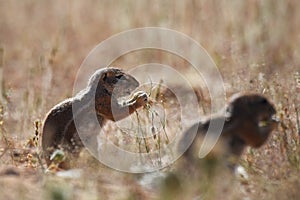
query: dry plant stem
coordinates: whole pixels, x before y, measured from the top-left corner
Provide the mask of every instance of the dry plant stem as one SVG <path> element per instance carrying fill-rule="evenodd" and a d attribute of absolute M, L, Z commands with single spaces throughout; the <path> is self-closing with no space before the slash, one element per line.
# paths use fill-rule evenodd
<path fill-rule="evenodd" d="M 157 100 L 158 99 L 160 94 L 161 88 L 163 82 L 162 78 L 159 82 L 155 95 L 155 100 Z"/>
<path fill-rule="evenodd" d="M 154 129 L 154 117 L 158 117 L 159 119 L 159 121 L 163 129 L 164 134 L 166 139 L 166 142 L 169 143 L 169 138 L 166 131 L 165 126 L 165 116 L 164 114 L 163 120 L 156 111 L 151 109 L 151 104 L 148 105 L 150 106 L 145 106 L 149 114 L 150 112 L 151 118 L 151 124 Z M 159 160 L 160 164 L 162 162 L 161 157 L 161 132 L 159 132 L 158 136 L 157 143 L 159 154 Z M 155 94 L 156 98 L 160 97 L 159 96 L 161 83 L 160 85 L 159 83 L 158 89 L 157 89 Z M 154 141 L 156 138 L 156 134 L 154 134 L 153 137 Z M 156 101 L 157 99 L 155 99 L 155 100 Z"/>
<path fill-rule="evenodd" d="M 283 141 L 283 146 L 286 153 L 287 155 L 288 153 L 288 146 L 289 146 L 287 137 L 288 133 L 288 131 L 287 133 L 288 128 L 284 122 L 280 122 L 280 126 L 282 127 L 283 133 L 282 139 Z"/>
<path fill-rule="evenodd" d="M 197 100 L 200 102 L 204 115 L 207 115 L 208 114 L 205 104 L 203 100 L 205 99 L 204 96 L 203 92 L 201 88 L 200 88 L 195 91 L 198 91 L 198 93 L 201 99 Z"/>
<path fill-rule="evenodd" d="M 160 117 L 160 122 L 162 126 L 165 137 L 166 137 L 167 143 L 169 143 L 169 138 L 166 131 L 165 126 L 165 122 L 161 120 L 161 119 Z M 156 114 L 158 115 L 157 112 Z"/>
<path fill-rule="evenodd" d="M 4 156 L 8 149 L 7 147 L 5 148 L 4 149 L 1 155 L 0 154 L 0 159 Z"/>
<path fill-rule="evenodd" d="M 300 136 L 300 127 L 299 116 L 298 109 L 299 108 L 295 107 L 296 118 L 297 128 L 298 135 Z M 296 107 L 296 104 L 295 105 Z"/>
<path fill-rule="evenodd" d="M 141 127 L 141 119 L 137 111 L 136 112 L 138 127 L 138 133 L 139 131 L 142 135 L 142 139 L 138 138 L 137 139 L 139 146 L 139 152 L 141 153 L 143 152 L 141 148 L 141 142 L 143 141 L 146 151 L 148 153 L 151 151 L 151 146 L 150 148 L 149 141 L 147 139 L 147 135 L 146 135 L 144 130 Z M 158 161 L 160 165 L 161 161 L 161 137 L 159 133 L 158 136 L 158 149 L 159 153 L 158 157 L 159 161 Z M 146 106 L 147 111 L 151 114 L 152 117 L 150 118 L 152 119 L 151 124 L 154 125 L 153 121 L 154 116 L 154 112 L 150 110 L 150 106 Z M 148 156 L 153 166 L 155 165 L 154 159 L 151 156 L 151 154 L 147 154 L 149 155 Z"/>
<path fill-rule="evenodd" d="M 4 121 L 3 117 L 4 113 L 3 106 L 1 103 L 0 108 L 0 123 L 1 123 L 0 127 L 0 131 L 5 144 L 6 144 L 6 146 L 0 157 L 1 159 L 3 156 L 7 151 L 8 150 L 12 147 L 11 146 L 9 142 L 5 133 L 6 133 L 5 129 L 4 128 Z M 10 155 L 13 160 L 13 157 L 12 152 Z"/>
<path fill-rule="evenodd" d="M 158 140 L 157 140 L 159 155 L 158 154 L 159 159 L 159 163 L 160 165 L 162 161 L 161 158 L 161 136 L 160 131 L 158 135 Z M 148 112 L 151 114 L 151 123 L 153 128 L 154 126 L 154 113 L 157 114 L 155 111 L 151 111 L 149 106 Z M 155 141 L 156 136 L 156 132 L 153 138 Z M 159 117 L 158 114 L 157 116 Z"/>
<path fill-rule="evenodd" d="M 154 115 L 158 117 L 160 121 L 160 125 L 161 124 L 167 141 L 168 144 L 169 142 L 169 138 L 166 132 L 165 125 L 165 121 L 164 123 L 165 119 L 165 114 L 164 116 L 164 120 L 162 120 L 162 117 L 161 119 L 159 115 L 154 109 L 153 111 L 149 109 L 147 110 L 151 113 L 152 119 L 152 127 L 153 125 L 153 121 Z"/>
<path fill-rule="evenodd" d="M 40 153 L 35 153 L 34 155 L 37 159 L 43 173 L 47 172 L 46 171 L 45 167 L 44 166 L 41 158 L 39 154 Z"/>
<path fill-rule="evenodd" d="M 147 145 L 146 134 L 145 136 L 143 129 L 142 131 L 140 119 L 138 112 L 135 112 L 137 117 L 138 125 L 138 132 L 141 133 L 142 133 L 142 135 L 143 139 L 142 139 L 144 143 L 145 147 L 147 153 L 149 153 L 150 150 L 148 144 Z M 141 151 L 140 152 L 141 154 Z"/>
<path fill-rule="evenodd" d="M 1 103 L 3 100 L 3 96 L 2 98 L 3 90 L 2 92 L 3 86 L 2 88 L 3 84 L 3 73 L 4 57 L 4 49 L 1 45 L 0 47 L 0 81 L 1 85 L 0 90 L 0 99 Z"/>
<path fill-rule="evenodd" d="M 34 126 L 35 124 L 35 131 L 33 141 L 35 142 L 36 146 L 38 146 L 38 142 L 40 134 L 40 129 L 39 129 L 41 122 L 40 120 L 36 120 Z M 41 158 L 39 153 L 37 152 L 33 155 L 36 157 L 41 168 L 43 173 L 45 173 L 46 170 L 44 166 Z"/>

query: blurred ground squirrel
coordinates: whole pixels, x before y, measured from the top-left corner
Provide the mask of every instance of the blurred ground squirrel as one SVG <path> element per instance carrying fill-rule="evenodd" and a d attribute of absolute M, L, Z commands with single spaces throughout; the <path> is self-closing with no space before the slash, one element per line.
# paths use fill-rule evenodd
<path fill-rule="evenodd" d="M 132 95 L 130 99 L 122 104 L 118 103 L 118 99 L 128 95 L 139 86 L 138 81 L 133 77 L 119 69 L 115 68 L 104 68 L 96 71 L 91 77 L 86 88 L 81 91 L 73 97 L 65 100 L 52 108 L 48 113 L 44 121 L 42 133 L 42 143 L 43 155 L 46 161 L 47 165 L 51 164 L 51 155 L 55 150 L 60 149 L 72 155 L 78 155 L 83 146 L 81 139 L 78 134 L 77 122 L 75 126 L 74 118 L 83 117 L 82 125 L 86 126 L 86 132 L 92 132 L 96 134 L 100 132 L 99 128 L 108 120 L 116 121 L 127 117 L 137 109 L 145 105 L 149 99 L 145 92 L 140 91 Z M 89 140 L 96 142 L 97 139 L 95 134 L 86 133 Z M 59 165 L 63 168 L 68 168 L 69 163 L 65 161 Z M 95 116 L 97 122 L 89 120 Z"/>
<path fill-rule="evenodd" d="M 226 120 L 220 136 L 218 143 L 221 142 L 221 147 L 220 151 L 227 156 L 233 156 L 239 158 L 246 146 L 257 148 L 261 146 L 265 143 L 273 129 L 276 127 L 277 121 L 274 117 L 276 111 L 273 105 L 269 102 L 267 98 L 259 94 L 243 93 L 239 93 L 231 97 L 227 107 L 225 116 L 214 116 L 210 119 L 195 124 L 185 132 L 179 142 L 179 152 L 184 152 L 183 157 L 189 162 L 194 162 L 198 157 L 201 144 L 212 120 L 216 122 Z M 194 141 L 192 143 L 190 147 L 187 146 L 190 141 Z M 197 131 L 197 134 L 194 140 L 192 139 Z"/>

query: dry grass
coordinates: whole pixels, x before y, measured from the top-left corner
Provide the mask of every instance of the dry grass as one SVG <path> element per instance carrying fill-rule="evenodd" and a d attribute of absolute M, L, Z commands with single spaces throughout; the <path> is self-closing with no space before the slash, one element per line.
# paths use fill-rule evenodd
<path fill-rule="evenodd" d="M 205 199 L 258 199 L 297 199 L 300 195 L 299 189 L 300 150 L 299 141 L 300 127 L 299 123 L 300 101 L 300 33 L 297 27 L 300 23 L 299 2 L 291 0 L 281 1 L 264 0 L 232 1 L 221 0 L 185 1 L 108 1 L 35 1 L 31 0 L 19 1 L 0 1 L 0 101 L 0 180 L 1 184 L 0 199 L 146 199 L 159 198 L 160 194 L 162 199 L 173 198 L 170 194 L 188 198 L 188 191 L 180 191 L 178 187 L 149 189 L 138 184 L 139 177 L 114 171 L 98 165 L 92 158 L 87 158 L 81 165 L 87 172 L 80 178 L 65 178 L 43 173 L 34 137 L 41 125 L 35 124 L 36 120 L 41 121 L 50 108 L 63 99 L 72 95 L 72 89 L 77 70 L 85 57 L 94 46 L 112 35 L 132 28 L 148 26 L 160 26 L 183 32 L 202 44 L 217 64 L 224 80 L 226 89 L 229 95 L 235 92 L 248 90 L 263 93 L 271 99 L 276 106 L 281 119 L 281 123 L 266 145 L 258 150 L 250 149 L 244 154 L 241 163 L 250 175 L 246 184 L 236 183 L 236 187 L 222 187 L 228 183 L 220 174 L 213 183 L 218 188 L 205 186 L 201 180 L 193 187 L 210 189 Z M 163 63 L 184 71 L 188 65 L 184 60 L 161 51 L 133 52 L 117 60 L 116 65 L 130 67 L 151 62 Z M 205 101 L 203 110 L 209 110 L 209 102 Z M 172 183 L 177 180 L 170 177 Z M 184 182 L 189 184 L 188 179 Z"/>

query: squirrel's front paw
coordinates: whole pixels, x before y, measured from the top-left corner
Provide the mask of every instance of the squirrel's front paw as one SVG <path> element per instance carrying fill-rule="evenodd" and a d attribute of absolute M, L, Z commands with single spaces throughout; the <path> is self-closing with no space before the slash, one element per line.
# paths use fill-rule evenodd
<path fill-rule="evenodd" d="M 148 96 L 146 92 L 142 91 L 139 91 L 135 93 L 134 94 L 132 98 L 132 99 L 134 102 L 135 109 L 136 108 L 138 108 L 146 105 L 148 101 Z"/>

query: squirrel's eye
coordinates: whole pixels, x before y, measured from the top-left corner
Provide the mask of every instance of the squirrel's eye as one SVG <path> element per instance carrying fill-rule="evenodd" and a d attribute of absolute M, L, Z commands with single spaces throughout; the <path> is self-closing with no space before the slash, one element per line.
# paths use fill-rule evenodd
<path fill-rule="evenodd" d="M 102 75 L 102 80 L 105 81 L 106 81 L 107 77 L 107 73 L 104 73 L 103 77 Z"/>
<path fill-rule="evenodd" d="M 121 75 L 117 75 L 116 78 L 119 79 L 123 78 L 123 77 L 122 73 Z"/>
<path fill-rule="evenodd" d="M 264 98 L 259 101 L 261 102 L 259 103 L 266 104 L 268 103 L 266 99 Z"/>

